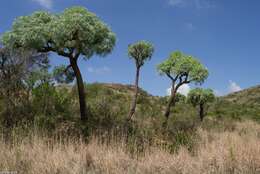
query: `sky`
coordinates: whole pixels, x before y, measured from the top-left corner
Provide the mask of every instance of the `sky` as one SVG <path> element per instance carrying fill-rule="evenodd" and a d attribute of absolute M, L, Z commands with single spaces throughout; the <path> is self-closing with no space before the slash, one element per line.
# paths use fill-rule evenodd
<path fill-rule="evenodd" d="M 99 57 L 95 56 L 86 61 L 81 60 L 79 63 L 85 82 L 90 83 L 99 82 L 133 84 L 135 75 L 135 66 L 133 60 L 128 59 L 127 50 L 128 45 L 140 40 L 146 40 L 152 42 L 155 47 L 155 51 L 151 61 L 147 62 L 141 69 L 140 82 L 140 87 L 154 95 L 163 96 L 169 94 L 170 80 L 166 77 L 160 76 L 156 70 L 156 65 L 166 59 L 172 51 L 180 50 L 186 54 L 191 55 L 199 59 L 209 69 L 209 77 L 202 86 L 197 86 L 193 84 L 186 85 L 178 91 L 185 94 L 191 89 L 197 87 L 212 88 L 217 95 L 223 95 L 260 84 L 260 56 L 259 52 L 260 48 L 260 0 L 207 0 L 2 0 L 0 8 L 0 34 L 10 29 L 15 18 L 24 15 L 29 15 L 35 11 L 40 10 L 45 10 L 55 14 L 61 12 L 66 8 L 74 6 L 84 6 L 90 11 L 96 14 L 103 21 L 108 24 L 117 37 L 116 45 L 112 53 L 105 57 Z M 50 58 L 52 66 L 63 64 L 68 64 L 65 58 L 52 54 Z"/>

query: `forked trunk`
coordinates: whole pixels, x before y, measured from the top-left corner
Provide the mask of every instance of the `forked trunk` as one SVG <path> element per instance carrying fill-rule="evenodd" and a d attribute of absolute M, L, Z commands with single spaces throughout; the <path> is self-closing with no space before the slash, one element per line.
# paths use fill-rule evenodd
<path fill-rule="evenodd" d="M 70 61 L 71 65 L 76 77 L 78 90 L 79 102 L 80 106 L 80 110 L 81 120 L 84 121 L 88 119 L 87 113 L 87 109 L 85 99 L 84 83 L 83 81 L 81 73 L 77 64 L 76 60 L 73 60 L 71 57 Z"/>
<path fill-rule="evenodd" d="M 175 101 L 177 90 L 177 89 L 174 85 L 174 83 L 172 86 L 170 98 L 169 100 L 164 114 L 165 118 L 165 122 L 163 123 L 165 127 L 167 125 L 170 113 L 171 107 L 175 105 Z"/>
<path fill-rule="evenodd" d="M 138 89 L 139 77 L 140 67 L 137 67 L 136 71 L 135 84 L 134 95 L 133 97 L 131 106 L 130 111 L 128 117 L 128 121 L 132 120 L 132 118 L 135 112 L 137 100 L 138 94 Z"/>

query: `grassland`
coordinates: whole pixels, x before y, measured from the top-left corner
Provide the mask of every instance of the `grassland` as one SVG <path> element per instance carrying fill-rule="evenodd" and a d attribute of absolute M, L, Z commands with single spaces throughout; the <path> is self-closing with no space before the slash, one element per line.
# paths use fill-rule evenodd
<path fill-rule="evenodd" d="M 123 138 L 119 140 L 115 137 L 109 140 L 101 136 L 92 136 L 88 142 L 78 139 L 70 138 L 65 135 L 59 135 L 63 139 L 39 135 L 35 132 L 23 138 L 14 133 L 12 138 L 6 141 L 3 137 L 0 142 L 0 168 L 4 171 L 16 171 L 20 174 L 85 174 L 89 173 L 94 174 L 115 174 L 122 173 L 133 174 L 131 173 L 146 174 L 158 173 L 169 174 L 226 174 L 236 173 L 243 174 L 256 174 L 260 173 L 260 125 L 251 121 L 236 123 L 232 131 L 228 130 L 216 130 L 208 131 L 200 127 L 196 131 L 198 135 L 195 140 L 194 149 L 191 151 L 184 147 L 180 147 L 178 151 L 174 153 L 170 153 L 168 149 L 163 146 L 148 145 L 142 153 L 135 151 L 130 151 Z"/>

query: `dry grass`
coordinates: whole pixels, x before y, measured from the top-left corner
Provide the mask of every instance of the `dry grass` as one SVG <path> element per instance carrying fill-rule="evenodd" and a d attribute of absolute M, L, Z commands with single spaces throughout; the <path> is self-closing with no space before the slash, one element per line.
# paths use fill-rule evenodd
<path fill-rule="evenodd" d="M 151 148 L 142 156 L 129 154 L 126 150 L 125 144 L 121 142 L 115 142 L 105 145 L 98 143 L 98 138 L 93 137 L 90 143 L 86 144 L 81 141 L 70 140 L 65 143 L 51 139 L 35 137 L 30 138 L 26 138 L 21 141 L 10 143 L 5 143 L 0 140 L 0 171 L 18 171 L 19 174 L 85 174 L 89 173 L 92 174 L 102 173 L 109 174 L 126 173 L 131 174 L 135 173 L 142 174 L 154 173 L 173 174 L 225 174 L 229 173 L 254 174 L 260 173 L 260 125 L 252 122 L 237 123 L 235 131 L 231 132 L 207 132 L 201 129 L 197 130 L 201 138 L 197 140 L 195 153 L 191 154 L 188 150 L 183 147 L 175 154 L 171 154 L 157 147 Z"/>

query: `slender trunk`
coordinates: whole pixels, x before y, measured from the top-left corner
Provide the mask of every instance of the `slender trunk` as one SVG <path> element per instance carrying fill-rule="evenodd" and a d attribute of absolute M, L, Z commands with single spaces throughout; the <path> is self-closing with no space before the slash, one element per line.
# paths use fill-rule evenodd
<path fill-rule="evenodd" d="M 139 77 L 140 67 L 137 67 L 136 71 L 135 84 L 135 92 L 133 97 L 131 106 L 130 111 L 128 116 L 128 120 L 131 120 L 135 112 L 137 100 L 138 94 L 138 89 Z"/>
<path fill-rule="evenodd" d="M 174 82 L 172 85 L 170 98 L 169 100 L 164 114 L 165 118 L 165 122 L 162 124 L 167 125 L 168 120 L 169 118 L 171 107 L 175 105 L 175 101 L 177 90 L 179 88 L 175 87 Z"/>
<path fill-rule="evenodd" d="M 201 104 L 199 106 L 199 112 L 200 120 L 203 121 L 204 115 L 204 106 L 205 105 Z"/>
<path fill-rule="evenodd" d="M 80 108 L 81 120 L 84 121 L 88 119 L 87 113 L 87 109 L 85 99 L 84 83 L 82 77 L 82 76 L 76 61 L 71 58 L 70 57 L 70 62 L 75 74 L 77 82 L 78 92 Z"/>

